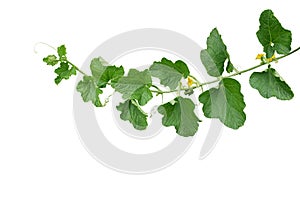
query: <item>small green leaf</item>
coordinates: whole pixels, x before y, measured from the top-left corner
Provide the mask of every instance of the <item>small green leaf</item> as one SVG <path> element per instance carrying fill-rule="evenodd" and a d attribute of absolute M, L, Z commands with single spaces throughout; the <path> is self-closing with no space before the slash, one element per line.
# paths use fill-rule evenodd
<path fill-rule="evenodd" d="M 102 90 L 99 89 L 95 83 L 93 77 L 88 76 L 84 76 L 83 79 L 78 84 L 76 88 L 79 93 L 80 91 L 83 101 L 86 102 L 90 101 L 97 107 L 101 107 L 103 106 L 100 101 L 99 96 L 99 94 L 102 94 Z"/>
<path fill-rule="evenodd" d="M 239 82 L 233 79 L 229 78 L 224 78 L 219 84 L 219 88 L 212 88 L 204 92 L 199 96 L 199 100 L 203 105 L 202 109 L 206 117 L 211 118 L 217 118 L 225 125 L 230 128 L 234 129 L 238 129 L 239 127 L 243 126 L 246 119 L 246 116 L 244 112 L 245 104 L 243 96 L 241 92 L 241 87 Z"/>
<path fill-rule="evenodd" d="M 275 97 L 280 100 L 289 100 L 293 98 L 294 94 L 288 84 L 283 80 L 282 79 L 276 71 L 276 70 L 272 68 L 268 68 L 268 69 L 262 72 L 254 72 L 250 77 L 250 84 L 253 88 L 258 90 L 261 95 L 265 98 L 268 98 Z"/>
<path fill-rule="evenodd" d="M 150 96 L 150 92 L 149 88 L 152 84 L 152 82 L 149 70 L 147 69 L 141 72 L 135 69 L 130 69 L 130 70 L 127 76 L 120 78 L 117 83 L 114 84 L 115 88 L 115 90 L 121 93 L 124 100 L 132 99 L 136 99 L 139 101 L 140 105 L 145 105 L 152 97 L 152 93 Z"/>
<path fill-rule="evenodd" d="M 266 54 L 266 58 L 270 58 L 274 55 L 275 51 L 275 50 L 274 46 L 268 45 L 265 47 L 264 46 L 264 51 Z"/>
<path fill-rule="evenodd" d="M 129 121 L 133 126 L 134 128 L 138 130 L 142 130 L 146 129 L 148 125 L 147 120 L 147 116 L 142 110 L 137 103 L 134 102 L 134 100 L 127 100 L 123 103 L 121 103 L 117 106 L 117 110 L 121 111 L 120 118 L 125 121 Z"/>
<path fill-rule="evenodd" d="M 226 71 L 229 73 L 233 72 L 234 68 L 233 64 L 229 61 L 226 68 Z"/>
<path fill-rule="evenodd" d="M 227 72 L 232 72 L 233 68 L 233 66 L 231 62 L 230 63 L 230 58 L 228 52 L 227 53 L 227 48 L 222 39 L 221 36 L 218 31 L 217 28 L 214 28 L 207 39 L 207 49 L 202 50 L 200 53 L 200 57 L 203 64 L 207 71 L 207 72 L 210 76 L 217 77 L 221 76 L 224 71 L 224 64 L 226 60 L 228 60 L 229 66 L 227 66 Z"/>
<path fill-rule="evenodd" d="M 66 59 L 66 54 L 67 54 L 65 45 L 62 45 L 58 47 L 57 50 L 58 55 L 60 59 L 60 60 L 65 61 Z"/>
<path fill-rule="evenodd" d="M 58 84 L 64 79 L 66 79 L 66 80 L 70 78 L 70 76 L 75 75 L 76 75 L 76 68 L 72 66 L 73 67 L 69 67 L 69 64 L 64 62 L 61 62 L 59 67 L 55 70 L 55 72 L 58 76 L 55 79 L 55 83 Z"/>
<path fill-rule="evenodd" d="M 271 10 L 266 10 L 261 13 L 259 20 L 260 22 L 259 30 L 256 32 L 259 41 L 262 45 L 267 58 L 271 58 L 274 55 L 275 51 L 279 54 L 288 54 L 291 50 L 291 46 L 292 36 L 291 31 L 288 30 L 283 28 L 281 24 L 275 16 Z"/>
<path fill-rule="evenodd" d="M 185 137 L 189 136 L 193 136 L 197 132 L 199 124 L 197 123 L 200 121 L 194 112 L 195 106 L 191 99 L 180 97 L 178 97 L 173 100 L 173 103 L 169 102 L 158 107 L 158 112 L 163 115 L 162 121 L 163 125 L 167 127 L 170 126 L 174 126 L 176 130 L 176 133 L 180 135 Z"/>
<path fill-rule="evenodd" d="M 193 94 L 194 92 L 193 88 L 189 88 L 185 90 L 184 93 L 185 95 L 189 95 L 189 96 Z"/>
<path fill-rule="evenodd" d="M 179 60 L 178 59 L 175 63 L 165 58 L 161 58 L 163 59 L 159 62 L 155 62 L 151 65 L 149 69 L 152 76 L 160 79 L 160 83 L 165 86 L 167 86 L 171 89 L 173 90 L 177 88 L 181 79 L 183 78 L 187 78 L 187 77 L 190 73 L 190 72 L 187 66 L 183 61 Z"/>
<path fill-rule="evenodd" d="M 56 59 L 58 58 L 54 55 L 48 55 L 47 57 L 43 58 L 43 62 L 44 62 L 48 65 L 54 66 L 55 65 L 60 61 Z"/>
<path fill-rule="evenodd" d="M 94 58 L 91 62 L 90 68 L 93 76 L 95 79 L 97 83 L 98 87 L 104 88 L 107 84 L 111 83 L 112 88 L 124 74 L 124 69 L 122 66 L 118 67 L 114 66 L 109 66 L 109 65 L 105 60 L 100 57 L 98 58 Z"/>

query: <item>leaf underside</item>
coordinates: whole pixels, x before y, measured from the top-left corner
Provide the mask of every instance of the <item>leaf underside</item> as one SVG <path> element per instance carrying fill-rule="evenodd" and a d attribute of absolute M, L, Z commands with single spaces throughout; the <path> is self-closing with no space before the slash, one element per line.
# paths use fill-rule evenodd
<path fill-rule="evenodd" d="M 243 126 L 246 119 L 246 114 L 244 113 L 244 109 L 246 105 L 244 101 L 243 95 L 241 92 L 241 87 L 239 82 L 233 79 L 229 78 L 224 78 L 219 84 L 218 88 L 212 88 L 206 91 L 199 96 L 199 100 L 203 105 L 202 109 L 206 117 L 211 118 L 218 118 L 222 123 L 228 127 L 233 129 L 237 129 L 242 126 Z"/>
<path fill-rule="evenodd" d="M 130 70 L 127 76 L 120 78 L 118 81 L 115 85 L 115 90 L 121 93 L 124 100 L 132 99 L 136 99 L 140 105 L 145 105 L 148 101 L 152 99 L 152 93 L 149 88 L 152 84 L 152 81 L 150 73 L 148 69 L 141 71 L 141 72 L 135 69 L 130 69 Z"/>
<path fill-rule="evenodd" d="M 174 126 L 176 130 L 176 133 L 184 137 L 191 136 L 195 135 L 198 129 L 198 122 L 200 121 L 194 112 L 195 106 L 193 102 L 190 99 L 181 97 L 178 97 L 174 99 L 175 104 L 173 104 L 169 102 L 158 107 L 158 112 L 163 115 L 162 122 L 163 125 L 168 127 L 169 126 Z"/>
<path fill-rule="evenodd" d="M 254 72 L 250 77 L 250 85 L 255 89 L 257 89 L 262 97 L 267 98 L 275 97 L 280 100 L 288 100 L 293 99 L 294 95 L 290 87 L 280 76 L 276 71 L 276 70 L 272 68 L 268 68 L 268 69 L 262 72 Z"/>
<path fill-rule="evenodd" d="M 225 61 L 227 60 L 228 61 L 227 65 L 226 70 L 229 73 L 233 71 L 233 66 L 230 60 L 229 55 L 227 51 L 227 48 L 222 39 L 221 36 L 216 28 L 214 28 L 207 39 L 207 49 L 202 50 L 200 53 L 200 57 L 203 64 L 206 69 L 207 72 L 210 76 L 217 77 L 221 76 L 223 74 L 224 70 Z"/>
<path fill-rule="evenodd" d="M 165 86 L 170 88 L 172 90 L 176 89 L 178 86 L 182 78 L 187 78 L 187 77 L 190 73 L 190 72 L 187 66 L 183 61 L 179 60 L 174 63 L 166 58 L 162 58 L 162 60 L 158 62 L 154 62 L 150 67 L 149 69 L 152 76 L 160 79 L 160 83 Z"/>
<path fill-rule="evenodd" d="M 125 121 L 129 121 L 133 126 L 134 128 L 138 130 L 142 130 L 146 129 L 148 124 L 147 121 L 147 116 L 141 109 L 134 101 L 135 100 L 127 100 L 123 103 L 121 103 L 117 106 L 117 110 L 121 111 L 120 118 Z"/>
<path fill-rule="evenodd" d="M 101 107 L 103 106 L 101 102 L 100 103 L 99 94 L 103 93 L 102 92 L 102 90 L 98 88 L 94 81 L 93 77 L 89 76 L 84 76 L 83 78 L 78 84 L 76 88 L 79 93 L 80 91 L 83 101 L 86 102 L 90 101 L 97 107 Z"/>

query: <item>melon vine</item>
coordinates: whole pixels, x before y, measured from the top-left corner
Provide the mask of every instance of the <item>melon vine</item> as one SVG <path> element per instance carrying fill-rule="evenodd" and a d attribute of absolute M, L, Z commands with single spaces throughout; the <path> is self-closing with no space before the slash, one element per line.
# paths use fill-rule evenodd
<path fill-rule="evenodd" d="M 200 88 L 201 92 L 198 99 L 205 117 L 210 118 L 217 118 L 226 126 L 233 129 L 237 129 L 244 125 L 246 118 L 246 114 L 244 110 L 246 106 L 244 96 L 241 91 L 241 84 L 233 77 L 265 67 L 263 70 L 253 72 L 249 80 L 251 87 L 257 90 L 260 95 L 265 98 L 269 98 L 274 97 L 280 100 L 291 100 L 294 96 L 292 90 L 289 86 L 272 66 L 272 64 L 298 51 L 300 47 L 291 51 L 292 34 L 291 31 L 284 28 L 271 10 L 266 10 L 261 13 L 259 20 L 260 24 L 259 29 L 256 33 L 258 40 L 262 46 L 263 53 L 258 54 L 256 58 L 260 61 L 257 65 L 244 70 L 238 70 L 232 62 L 226 46 L 217 28 L 213 29 L 207 39 L 207 48 L 201 51 L 199 56 L 209 76 L 215 77 L 215 80 L 208 82 L 201 82 L 194 76 L 190 72 L 188 65 L 181 60 L 173 61 L 166 58 L 154 62 L 149 68 L 142 71 L 135 69 L 130 69 L 126 74 L 123 67 L 109 64 L 104 59 L 100 57 L 92 59 L 89 73 L 81 71 L 78 67 L 69 61 L 67 57 L 67 53 L 65 45 L 61 45 L 56 49 L 56 54 L 50 55 L 42 59 L 46 64 L 55 67 L 54 71 L 57 75 L 54 81 L 57 85 L 80 72 L 83 76 L 76 88 L 81 95 L 83 102 L 90 102 L 97 107 L 104 107 L 108 102 L 108 100 L 102 101 L 103 89 L 109 87 L 122 94 L 123 101 L 116 108 L 120 113 L 120 119 L 130 122 L 135 129 L 142 130 L 146 129 L 148 125 L 148 114 L 143 111 L 143 107 L 154 97 L 168 93 L 173 93 L 177 94 L 174 99 L 159 106 L 157 110 L 162 116 L 162 124 L 167 127 L 174 126 L 175 130 L 178 135 L 186 137 L 195 135 L 198 130 L 201 121 L 195 113 L 196 108 L 194 103 L 188 96 L 193 94 L 195 89 Z M 219 83 L 216 87 L 203 91 L 203 86 L 214 83 Z M 152 82 L 154 77 L 159 79 L 161 85 L 156 85 Z M 181 95 L 183 91 L 185 95 Z"/>

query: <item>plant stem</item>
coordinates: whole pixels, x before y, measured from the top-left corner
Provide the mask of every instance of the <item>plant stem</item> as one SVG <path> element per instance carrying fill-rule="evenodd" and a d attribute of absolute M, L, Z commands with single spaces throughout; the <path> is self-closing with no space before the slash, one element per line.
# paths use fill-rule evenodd
<path fill-rule="evenodd" d="M 155 85 L 152 85 L 150 86 L 154 88 L 158 90 L 154 92 L 158 93 L 162 90 Z"/>
<path fill-rule="evenodd" d="M 36 49 L 38 45 L 44 45 L 54 50 L 55 52 L 56 50 L 56 48 L 46 43 L 42 42 L 39 42 L 35 44 L 34 47 L 34 52 L 37 53 L 37 50 Z M 65 61 L 73 67 L 79 72 L 83 75 L 88 76 L 86 73 L 81 70 L 75 65 L 69 61 L 67 61 L 69 60 Z"/>
<path fill-rule="evenodd" d="M 286 57 L 300 50 L 300 47 L 297 48 L 285 55 L 281 56 L 270 62 L 260 63 L 262 64 L 257 65 L 247 69 L 240 71 L 237 72 L 229 75 L 228 76 L 220 77 L 214 80 L 208 82 L 202 83 L 199 84 L 199 85 L 191 87 L 191 89 L 195 89 L 201 87 L 205 85 L 207 85 L 218 82 L 223 79 L 226 78 L 228 78 L 243 74 L 244 73 L 251 71 L 265 65 L 268 65 L 273 62 L 277 61 Z M 164 91 L 153 91 L 153 90 L 150 92 L 154 92 L 162 94 L 163 93 L 169 93 L 178 92 L 178 89 L 174 90 Z M 186 89 L 180 89 L 182 91 Z M 195 78 L 192 76 L 191 76 L 191 77 Z"/>
<path fill-rule="evenodd" d="M 67 63 L 74 67 L 75 69 L 83 75 L 86 76 L 88 76 L 86 73 L 81 70 L 76 66 L 74 64 L 67 60 Z"/>

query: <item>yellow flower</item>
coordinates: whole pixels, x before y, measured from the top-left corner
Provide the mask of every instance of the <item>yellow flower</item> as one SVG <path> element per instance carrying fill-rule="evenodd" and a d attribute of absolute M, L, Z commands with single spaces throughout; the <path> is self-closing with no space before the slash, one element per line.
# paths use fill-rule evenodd
<path fill-rule="evenodd" d="M 188 77 L 188 86 L 190 87 L 194 82 L 194 80 L 190 77 Z"/>
<path fill-rule="evenodd" d="M 270 62 L 271 62 L 276 59 L 275 57 L 275 53 L 271 58 L 267 58 L 267 61 Z"/>
<path fill-rule="evenodd" d="M 260 59 L 265 55 L 263 54 L 258 54 L 256 57 L 256 59 Z"/>

